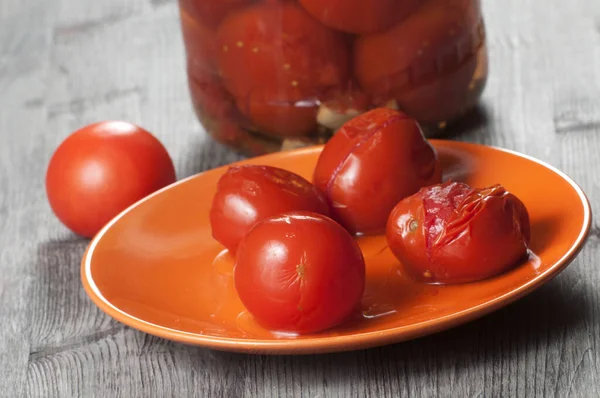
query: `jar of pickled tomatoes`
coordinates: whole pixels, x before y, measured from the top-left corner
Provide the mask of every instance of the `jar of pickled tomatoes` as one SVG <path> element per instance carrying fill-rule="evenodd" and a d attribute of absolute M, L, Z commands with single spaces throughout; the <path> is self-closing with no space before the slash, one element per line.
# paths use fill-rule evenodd
<path fill-rule="evenodd" d="M 325 142 L 347 120 L 375 107 L 390 107 L 401 110 L 420 121 L 430 136 L 459 118 L 475 105 L 483 90 L 487 76 L 487 55 L 484 24 L 478 0 L 179 0 L 183 35 L 186 51 L 190 92 L 195 111 L 204 127 L 217 140 L 248 155 L 257 155 L 292 147 Z"/>

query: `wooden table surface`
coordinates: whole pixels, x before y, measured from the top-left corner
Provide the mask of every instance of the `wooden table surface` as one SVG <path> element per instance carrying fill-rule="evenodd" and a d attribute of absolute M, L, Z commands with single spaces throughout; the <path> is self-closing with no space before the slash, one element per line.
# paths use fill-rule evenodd
<path fill-rule="evenodd" d="M 248 356 L 184 346 L 147 335 L 115 322 L 96 308 L 86 296 L 79 280 L 79 262 L 87 243 L 62 227 L 50 211 L 44 192 L 45 168 L 54 149 L 72 130 L 99 119 L 126 119 L 152 130 L 165 144 L 175 160 L 179 178 L 240 158 L 208 138 L 193 115 L 187 90 L 176 1 L 170 0 L 0 0 L 0 396 L 13 397 L 251 397 L 475 397 L 600 397 L 599 351 L 600 337 L 600 231 L 596 221 L 587 244 L 575 262 L 553 281 L 517 303 L 475 322 L 427 338 L 366 351 L 314 356 Z M 572 175 L 588 195 L 596 212 L 600 211 L 600 0 L 483 0 L 489 35 L 491 76 L 478 114 L 460 125 L 454 138 L 502 146 L 537 157 Z"/>

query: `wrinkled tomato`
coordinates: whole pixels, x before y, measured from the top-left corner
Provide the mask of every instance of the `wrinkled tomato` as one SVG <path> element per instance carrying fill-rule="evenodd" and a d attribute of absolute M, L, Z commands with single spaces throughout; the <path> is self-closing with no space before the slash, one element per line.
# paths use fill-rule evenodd
<path fill-rule="evenodd" d="M 314 182 L 326 195 L 332 207 L 332 216 L 352 233 L 374 234 L 384 231 L 390 211 L 401 199 L 418 191 L 421 187 L 440 182 L 441 178 L 441 169 L 435 149 L 429 144 L 415 120 L 400 112 L 386 108 L 378 108 L 358 116 L 345 124 L 341 128 L 325 146 L 318 160 L 314 173 Z"/>
<path fill-rule="evenodd" d="M 362 253 L 351 235 L 338 224 L 330 219 L 318 214 L 303 212 L 293 212 L 268 218 L 259 223 L 244 237 L 239 246 L 234 271 L 235 286 L 241 301 L 258 322 L 270 329 L 304 334 L 322 331 L 333 327 L 345 321 L 359 305 L 365 286 L 365 265 Z"/>
<path fill-rule="evenodd" d="M 373 96 L 394 98 L 401 109 L 422 122 L 431 122 L 448 120 L 456 117 L 476 100 L 479 94 L 472 83 L 478 60 L 477 51 L 483 44 L 483 29 L 476 1 L 470 0 L 430 0 L 400 23 L 383 32 L 362 36 L 355 43 L 354 59 L 355 75 L 362 87 Z"/>
<path fill-rule="evenodd" d="M 263 3 L 245 8 L 232 13 L 223 21 L 218 30 L 218 61 L 220 72 L 226 87 L 235 96 L 245 101 L 247 96 L 255 90 L 262 90 L 265 102 L 285 101 L 295 102 L 303 98 L 311 98 L 323 91 L 340 85 L 346 81 L 349 72 L 348 45 L 344 36 L 325 27 L 315 20 L 297 4 L 290 2 L 282 3 Z M 267 98 L 273 94 L 276 98 Z"/>
<path fill-rule="evenodd" d="M 424 188 L 417 193 L 403 200 L 395 207 L 390 216 L 387 227 L 387 237 L 390 248 L 402 264 L 405 270 L 419 280 L 432 283 L 457 283 L 474 281 L 494 276 L 511 268 L 526 254 L 530 238 L 530 225 L 528 213 L 523 203 L 515 196 L 499 185 L 480 189 L 472 188 L 464 183 L 448 182 L 443 184 Z"/>
<path fill-rule="evenodd" d="M 231 166 L 226 173 L 220 178 L 210 211 L 210 220 L 213 237 L 227 248 L 230 252 L 235 253 L 239 242 L 256 223 L 268 217 L 288 211 L 308 211 L 328 215 L 329 208 L 323 194 L 313 185 L 308 181 L 295 173 L 275 167 L 255 165 Z"/>
<path fill-rule="evenodd" d="M 420 4 L 423 0 L 372 0 L 368 1 L 362 0 L 299 0 L 303 7 L 316 18 L 324 24 L 338 30 L 351 33 L 364 34 L 383 30 L 403 19 Z"/>

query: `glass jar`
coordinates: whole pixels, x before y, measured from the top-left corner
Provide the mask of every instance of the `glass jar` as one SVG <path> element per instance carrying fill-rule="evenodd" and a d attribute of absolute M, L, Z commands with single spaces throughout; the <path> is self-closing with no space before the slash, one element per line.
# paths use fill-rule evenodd
<path fill-rule="evenodd" d="M 195 110 L 202 124 L 215 139 L 246 154 L 255 155 L 315 143 L 323 143 L 347 120 L 373 107 L 392 107 L 403 111 L 420 121 L 429 137 L 434 135 L 474 106 L 483 91 L 487 77 L 487 54 L 484 24 L 478 0 L 179 0 L 190 90 Z"/>

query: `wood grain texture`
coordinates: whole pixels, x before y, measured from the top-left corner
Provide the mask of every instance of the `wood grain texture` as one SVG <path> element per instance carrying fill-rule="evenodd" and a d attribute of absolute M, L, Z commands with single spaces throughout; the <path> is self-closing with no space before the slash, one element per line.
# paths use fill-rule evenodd
<path fill-rule="evenodd" d="M 157 134 L 174 157 L 180 178 L 238 159 L 240 157 L 208 139 L 194 117 L 187 91 L 176 1 L 170 0 L 0 0 L 0 253 L 0 396 L 13 397 L 322 397 L 600 397 L 599 349 L 600 329 L 600 223 L 595 221 L 590 240 L 576 261 L 554 281 L 519 302 L 482 319 L 447 332 L 398 345 L 342 354 L 298 357 L 237 355 L 184 346 L 146 335 L 116 323 L 102 313 L 86 298 L 79 280 L 79 262 L 87 242 L 74 237 L 56 221 L 46 203 L 43 183 L 45 167 L 54 148 L 71 130 L 99 119 L 126 119 L 140 124 Z M 453 129 L 456 138 L 514 149 L 545 160 L 572 176 L 586 190 L 595 213 L 600 212 L 600 4 L 596 0 L 483 0 L 489 35 L 491 76 L 479 110 Z"/>

